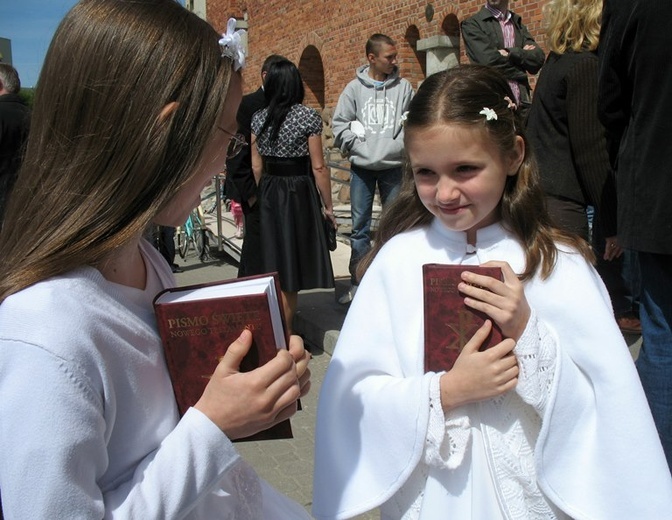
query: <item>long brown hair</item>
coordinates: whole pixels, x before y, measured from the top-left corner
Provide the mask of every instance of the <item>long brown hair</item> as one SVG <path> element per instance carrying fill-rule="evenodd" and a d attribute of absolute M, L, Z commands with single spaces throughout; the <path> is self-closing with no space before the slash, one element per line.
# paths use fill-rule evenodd
<path fill-rule="evenodd" d="M 411 103 L 405 124 L 405 136 L 409 135 L 417 129 L 425 129 L 435 125 L 457 124 L 480 127 L 497 146 L 504 157 L 512 154 L 516 136 L 521 136 L 525 142 L 525 155 L 517 174 L 507 178 L 499 209 L 502 222 L 521 242 L 525 250 L 526 266 L 519 278 L 526 280 L 533 276 L 540 267 L 540 277 L 545 278 L 551 274 L 557 258 L 556 241 L 574 248 L 591 263 L 594 259 L 590 246 L 580 238 L 553 227 L 545 206 L 544 198 L 539 181 L 536 162 L 525 137 L 521 119 L 516 111 L 509 108 L 509 102 L 513 97 L 506 80 L 499 72 L 489 67 L 474 65 L 464 65 L 430 76 L 424 81 Z M 416 189 L 410 165 L 405 164 L 402 184 L 399 195 L 384 211 L 379 224 L 374 245 L 358 266 L 358 277 L 362 276 L 382 246 L 395 235 L 413 228 L 428 225 L 434 218 L 421 202 Z M 485 106 L 496 111 L 497 119 L 488 121 L 480 112 Z"/>
<path fill-rule="evenodd" d="M 25 158 L 9 202 L 0 239 L 3 261 L 0 267 L 0 300 L 34 283 L 84 264 L 95 265 L 116 249 L 132 241 L 191 176 L 223 108 L 232 68 L 230 59 L 221 57 L 217 33 L 211 26 L 172 0 L 82 0 L 64 17 L 50 45 L 38 84 Z M 163 107 L 177 101 L 177 109 L 165 117 L 160 117 Z"/>

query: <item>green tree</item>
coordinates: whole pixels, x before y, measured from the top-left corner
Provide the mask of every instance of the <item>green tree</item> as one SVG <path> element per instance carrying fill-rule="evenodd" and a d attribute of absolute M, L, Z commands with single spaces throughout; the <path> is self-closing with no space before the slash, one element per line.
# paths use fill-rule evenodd
<path fill-rule="evenodd" d="M 28 106 L 32 109 L 35 92 L 36 91 L 32 88 L 21 88 L 19 94 L 19 95 Z"/>

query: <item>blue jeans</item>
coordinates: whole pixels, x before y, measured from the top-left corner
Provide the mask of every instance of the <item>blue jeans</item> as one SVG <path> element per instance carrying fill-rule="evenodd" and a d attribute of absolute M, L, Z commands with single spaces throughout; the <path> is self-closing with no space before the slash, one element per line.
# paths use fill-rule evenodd
<path fill-rule="evenodd" d="M 402 177 L 401 167 L 383 170 L 370 170 L 351 165 L 350 196 L 352 223 L 352 230 L 350 238 L 351 250 L 351 256 L 349 266 L 352 284 L 357 284 L 356 270 L 359 260 L 371 249 L 371 233 L 372 211 L 376 185 L 378 185 L 381 201 L 384 206 L 398 194 Z"/>
<path fill-rule="evenodd" d="M 672 468 L 672 255 L 667 255 L 639 252 L 640 273 L 641 277 L 640 316 L 642 327 L 642 347 L 636 362 L 636 366 L 650 406 L 669 466 Z"/>

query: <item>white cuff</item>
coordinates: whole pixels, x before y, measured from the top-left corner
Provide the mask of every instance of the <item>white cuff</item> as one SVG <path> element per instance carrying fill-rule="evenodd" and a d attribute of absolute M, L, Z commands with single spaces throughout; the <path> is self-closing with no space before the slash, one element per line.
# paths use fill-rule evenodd
<path fill-rule="evenodd" d="M 428 429 L 426 438 L 424 460 L 426 464 L 440 468 L 455 469 L 461 465 L 471 438 L 470 421 L 463 407 L 454 409 L 446 416 L 443 411 L 440 395 L 440 379 L 444 372 L 435 374 L 430 383 L 430 408 Z"/>

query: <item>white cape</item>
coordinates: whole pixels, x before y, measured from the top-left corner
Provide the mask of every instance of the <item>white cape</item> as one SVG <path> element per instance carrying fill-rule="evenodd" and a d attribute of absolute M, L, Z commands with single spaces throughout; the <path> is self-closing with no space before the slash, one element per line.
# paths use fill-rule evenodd
<path fill-rule="evenodd" d="M 316 433 L 313 515 L 319 519 L 345 519 L 383 505 L 404 485 L 423 459 L 429 416 L 429 384 L 432 374 L 423 374 L 423 310 L 421 268 L 423 263 L 481 264 L 491 260 L 507 260 L 515 272 L 523 271 L 524 257 L 520 244 L 498 224 L 478 231 L 477 253 L 468 254 L 464 233 L 451 232 L 435 221 L 431 226 L 410 231 L 393 238 L 378 255 L 362 281 L 343 326 L 320 395 Z M 672 481 L 641 385 L 628 349 L 614 319 L 607 291 L 597 273 L 576 252 L 561 252 L 552 276 L 542 282 L 538 277 L 526 283 L 526 296 L 532 310 L 557 339 L 557 361 L 555 376 L 534 453 L 538 484 L 548 499 L 574 519 L 659 519 L 672 517 Z"/>

